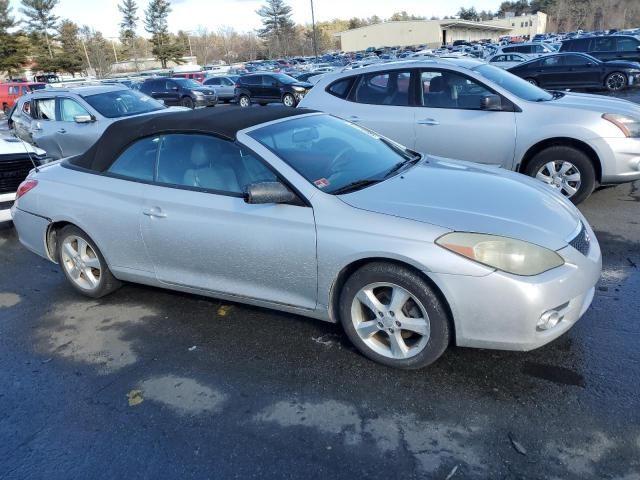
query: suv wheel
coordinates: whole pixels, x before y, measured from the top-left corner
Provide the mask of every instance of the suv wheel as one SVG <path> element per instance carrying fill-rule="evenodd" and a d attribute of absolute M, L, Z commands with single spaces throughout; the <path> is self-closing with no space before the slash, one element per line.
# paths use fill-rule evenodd
<path fill-rule="evenodd" d="M 583 152 L 572 147 L 562 146 L 554 146 L 539 152 L 529 163 L 525 168 L 524 173 L 545 183 L 569 199 L 575 204 L 582 202 L 592 193 L 596 185 L 595 168 L 590 158 Z"/>
<path fill-rule="evenodd" d="M 246 95 L 241 95 L 238 102 L 240 106 L 241 107 L 245 108 L 250 106 L 251 105 L 251 101 L 249 97 Z"/>
<path fill-rule="evenodd" d="M 182 100 L 182 106 L 192 109 L 194 108 L 194 100 L 189 97 L 184 97 Z"/>
<path fill-rule="evenodd" d="M 613 72 L 606 77 L 605 82 L 605 86 L 608 91 L 614 92 L 622 90 L 626 87 L 628 82 L 627 77 L 624 73 L 620 72 Z"/>
<path fill-rule="evenodd" d="M 444 306 L 429 284 L 419 275 L 404 267 L 390 263 L 376 262 L 364 266 L 355 272 L 346 282 L 341 293 L 339 309 L 341 323 L 347 335 L 360 352 L 372 360 L 393 367 L 405 369 L 415 369 L 424 367 L 432 363 L 442 355 L 448 346 L 451 336 L 449 317 Z"/>
<path fill-rule="evenodd" d="M 538 86 L 538 82 L 535 79 L 531 78 L 526 78 L 525 80 L 529 83 L 533 85 Z"/>
<path fill-rule="evenodd" d="M 296 105 L 296 101 L 295 97 L 291 94 L 290 93 L 286 93 L 283 97 L 283 104 L 288 107 L 295 107 Z"/>

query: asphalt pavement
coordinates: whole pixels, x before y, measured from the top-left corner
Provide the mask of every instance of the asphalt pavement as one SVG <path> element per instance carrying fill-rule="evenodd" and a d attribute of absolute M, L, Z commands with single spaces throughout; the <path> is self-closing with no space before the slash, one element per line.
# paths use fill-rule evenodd
<path fill-rule="evenodd" d="M 338 326 L 281 313 L 131 284 L 97 302 L 72 292 L 58 268 L 21 247 L 10 224 L 0 228 L 0 479 L 206 479 L 257 478 L 354 479 L 358 478 L 499 479 L 640 479 L 640 182 L 599 190 L 580 207 L 596 231 L 604 256 L 603 274 L 592 306 L 574 328 L 552 344 L 528 353 L 452 348 L 431 368 L 409 372 L 393 370 L 366 360 L 352 348 Z"/>

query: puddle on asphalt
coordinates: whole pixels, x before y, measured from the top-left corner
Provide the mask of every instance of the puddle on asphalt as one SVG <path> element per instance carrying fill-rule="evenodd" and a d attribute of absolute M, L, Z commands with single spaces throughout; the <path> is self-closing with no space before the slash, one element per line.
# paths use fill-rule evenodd
<path fill-rule="evenodd" d="M 195 415 L 205 413 L 215 413 L 220 411 L 226 399 L 226 395 L 214 389 L 199 383 L 193 379 L 171 375 L 153 377 L 142 382 L 139 386 L 141 393 L 145 400 L 152 400 L 164 404 L 180 414 L 185 415 Z"/>
<path fill-rule="evenodd" d="M 485 469 L 479 456 L 471 446 L 473 436 L 480 432 L 479 426 L 470 427 L 436 422 L 419 421 L 412 415 L 398 415 L 382 416 L 370 419 L 361 417 L 355 407 L 332 400 L 318 403 L 279 402 L 265 409 L 254 417 L 254 421 L 274 423 L 282 427 L 305 427 L 336 436 L 346 445 L 358 445 L 366 441 L 373 441 L 380 452 L 398 452 L 404 449 L 413 457 L 424 472 L 432 474 L 441 469 L 450 469 L 457 464 L 464 463 L 470 471 L 481 472 Z"/>
<path fill-rule="evenodd" d="M 148 319 L 156 316 L 156 311 L 146 306 L 101 304 L 94 301 L 66 303 L 56 308 L 52 314 L 54 321 L 49 321 L 37 331 L 40 343 L 48 355 L 58 355 L 76 361 L 99 366 L 98 373 L 103 374 L 111 373 L 136 362 L 137 355 L 133 348 L 133 340 L 126 339 L 128 328 L 144 323 Z"/>
<path fill-rule="evenodd" d="M 552 382 L 557 384 L 573 386 L 585 387 L 585 381 L 583 376 L 572 370 L 562 367 L 530 362 L 525 362 L 522 371 L 523 374 Z"/>
<path fill-rule="evenodd" d="M 16 305 L 21 302 L 22 298 L 18 294 L 7 292 L 3 292 L 5 293 L 0 293 L 0 308 L 10 308 Z"/>

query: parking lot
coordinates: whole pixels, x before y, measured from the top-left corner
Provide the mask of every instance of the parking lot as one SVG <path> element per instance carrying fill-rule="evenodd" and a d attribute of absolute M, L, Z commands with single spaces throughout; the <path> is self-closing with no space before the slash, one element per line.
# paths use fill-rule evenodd
<path fill-rule="evenodd" d="M 356 352 L 338 326 L 290 315 L 130 284 L 101 301 L 88 300 L 71 291 L 58 268 L 22 248 L 11 225 L 0 228 L 0 385 L 0 478 L 335 478 L 542 478 L 640 478 L 639 322 L 640 300 L 640 182 L 599 190 L 580 206 L 597 234 L 603 251 L 603 274 L 592 306 L 574 328 L 552 344 L 528 353 L 451 348 L 435 365 L 420 371 L 398 371 L 375 364 Z"/>

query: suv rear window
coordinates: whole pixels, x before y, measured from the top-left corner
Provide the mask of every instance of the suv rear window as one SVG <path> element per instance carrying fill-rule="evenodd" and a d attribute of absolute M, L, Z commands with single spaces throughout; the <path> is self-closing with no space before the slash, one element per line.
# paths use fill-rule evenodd
<path fill-rule="evenodd" d="M 337 97 L 342 99 L 346 98 L 349 92 L 354 81 L 355 77 L 349 77 L 337 81 L 333 83 L 327 87 L 327 92 Z"/>
<path fill-rule="evenodd" d="M 589 47 L 590 39 L 575 39 L 577 40 L 564 41 L 560 51 L 589 52 Z"/>

